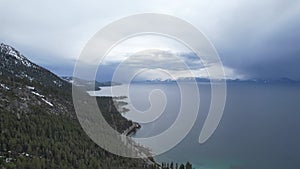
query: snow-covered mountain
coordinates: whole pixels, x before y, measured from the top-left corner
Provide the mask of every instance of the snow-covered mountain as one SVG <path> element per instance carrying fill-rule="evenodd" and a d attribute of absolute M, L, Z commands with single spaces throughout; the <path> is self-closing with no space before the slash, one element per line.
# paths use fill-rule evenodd
<path fill-rule="evenodd" d="M 2 109 L 13 110 L 17 112 L 24 112 L 29 113 L 36 109 L 43 109 L 47 110 L 52 113 L 59 114 L 66 114 L 66 112 L 74 112 L 71 99 L 71 85 L 49 71 L 35 64 L 29 60 L 23 55 L 18 51 L 12 47 L 8 45 L 1 43 L 0 46 L 0 108 Z"/>
<path fill-rule="evenodd" d="M 11 77 L 13 77 L 26 80 L 39 82 L 39 83 L 43 84 L 47 84 L 47 86 L 58 87 L 62 87 L 67 84 L 57 76 L 49 71 L 33 63 L 24 56 L 18 51 L 12 47 L 8 45 L 1 43 L 0 46 L 0 75 Z"/>
<path fill-rule="evenodd" d="M 263 79 L 261 78 L 243 79 L 223 79 L 227 82 L 225 83 L 242 83 L 261 84 L 289 84 L 300 83 L 300 81 L 298 81 L 282 77 L 284 78 L 278 78 L 274 79 L 270 78 Z M 167 83 L 186 82 L 196 82 L 205 83 L 209 83 L 212 81 L 208 78 L 192 77 L 186 77 L 182 78 L 178 78 L 177 80 L 170 79 L 162 80 L 158 79 L 154 80 L 138 81 L 133 81 L 133 83 Z M 214 82 L 220 82 L 223 80 L 216 80 L 215 78 Z"/>

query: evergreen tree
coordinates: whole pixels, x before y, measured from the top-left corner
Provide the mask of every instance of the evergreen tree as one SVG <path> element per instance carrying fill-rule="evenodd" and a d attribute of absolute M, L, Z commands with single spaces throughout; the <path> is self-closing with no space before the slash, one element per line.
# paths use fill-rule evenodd
<path fill-rule="evenodd" d="M 173 162 L 171 162 L 170 167 L 170 169 L 174 169 Z"/>
<path fill-rule="evenodd" d="M 187 162 L 185 167 L 187 168 L 185 169 L 192 169 L 192 164 L 191 164 L 188 162 Z"/>

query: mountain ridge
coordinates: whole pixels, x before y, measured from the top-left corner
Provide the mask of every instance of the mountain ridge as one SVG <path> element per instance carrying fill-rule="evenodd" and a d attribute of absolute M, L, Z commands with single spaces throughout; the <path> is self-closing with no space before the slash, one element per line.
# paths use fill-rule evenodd
<path fill-rule="evenodd" d="M 233 83 L 246 83 L 261 84 L 265 84 L 284 83 L 290 83 L 288 84 L 296 83 L 300 83 L 300 81 L 290 79 L 290 78 L 283 77 L 281 78 L 264 78 L 266 79 L 260 78 L 242 79 L 214 79 L 212 80 L 208 78 L 192 77 L 189 77 L 185 78 L 178 78 L 177 80 L 169 79 L 163 80 L 159 79 L 153 80 L 147 80 L 131 81 L 134 83 L 167 83 L 186 82 L 191 82 L 208 83 L 212 82 L 212 81 L 216 83 L 220 82 Z"/>
<path fill-rule="evenodd" d="M 118 156 L 110 153 L 104 150 L 94 143 L 84 132 L 77 119 L 73 104 L 72 95 L 72 85 L 51 72 L 33 63 L 11 46 L 0 44 L 0 129 L 1 133 L 0 140 L 0 169 L 42 169 L 40 168 L 82 169 L 88 168 L 93 169 L 111 168 L 115 169 L 130 168 L 136 169 L 143 168 L 156 168 L 156 166 L 149 165 L 144 159 L 131 159 Z M 132 122 L 124 118 L 111 103 L 113 102 L 111 98 L 97 98 L 98 104 L 103 116 L 112 127 L 121 132 L 131 126 Z M 74 87 L 77 91 L 83 89 Z M 82 93 L 88 96 L 86 92 L 82 90 Z"/>

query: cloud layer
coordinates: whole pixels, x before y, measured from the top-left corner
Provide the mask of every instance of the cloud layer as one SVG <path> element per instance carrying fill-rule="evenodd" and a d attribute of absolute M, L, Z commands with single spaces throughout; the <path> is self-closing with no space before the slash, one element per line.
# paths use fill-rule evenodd
<path fill-rule="evenodd" d="M 204 32 L 216 47 L 223 62 L 223 64 L 238 76 L 243 76 L 247 78 L 276 78 L 285 77 L 300 80 L 300 50 L 299 46 L 300 42 L 300 0 L 283 0 L 275 1 L 271 0 L 261 1 L 232 0 L 219 2 L 215 0 L 211 1 L 190 0 L 186 1 L 175 0 L 171 1 L 161 1 L 157 0 L 149 1 L 134 0 L 129 2 L 127 1 L 97 1 L 99 0 L 85 1 L 70 0 L 64 1 L 46 1 L 30 0 L 26 1 L 8 0 L 2 0 L 0 8 L 0 41 L 13 45 L 32 60 L 44 66 L 61 75 L 72 74 L 72 67 L 88 39 L 94 35 L 99 29 L 113 21 L 122 17 L 138 13 L 151 12 L 163 13 L 173 15 L 186 20 L 194 25 Z"/>

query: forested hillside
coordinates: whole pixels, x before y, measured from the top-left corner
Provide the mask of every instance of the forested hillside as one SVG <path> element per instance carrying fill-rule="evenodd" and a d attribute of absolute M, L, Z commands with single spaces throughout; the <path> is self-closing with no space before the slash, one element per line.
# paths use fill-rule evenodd
<path fill-rule="evenodd" d="M 71 84 L 61 79 L 54 74 L 43 68 L 31 62 L 16 50 L 8 45 L 0 44 L 0 128 L 1 133 L 0 142 L 0 168 L 26 168 L 30 169 L 39 168 L 89 168 L 93 169 L 100 168 L 153 168 L 141 159 L 132 159 L 120 157 L 107 152 L 96 145 L 84 132 L 79 124 L 72 104 L 71 89 Z M 109 106 L 107 104 L 112 103 L 111 98 L 99 98 L 98 101 L 104 116 L 111 125 L 119 131 L 124 130 L 131 125 L 131 122 L 121 116 L 113 105 Z M 112 119 L 117 122 L 112 124 Z M 108 112 L 108 107 L 112 107 L 109 111 Z"/>

